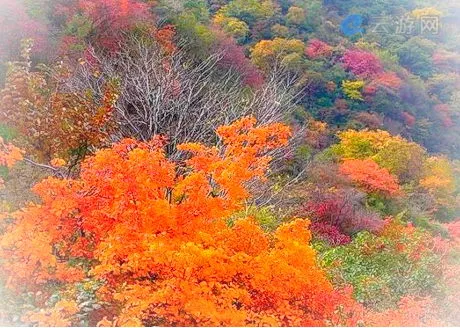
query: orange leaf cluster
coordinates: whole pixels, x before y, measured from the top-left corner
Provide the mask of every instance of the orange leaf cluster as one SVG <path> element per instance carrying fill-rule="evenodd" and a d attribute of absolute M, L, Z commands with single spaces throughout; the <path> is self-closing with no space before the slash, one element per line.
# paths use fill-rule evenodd
<path fill-rule="evenodd" d="M 62 300 L 57 302 L 53 308 L 49 309 L 43 309 L 38 312 L 30 312 L 26 313 L 22 319 L 23 321 L 37 324 L 39 326 L 53 326 L 60 327 L 71 326 L 72 324 L 71 320 L 68 319 L 79 311 L 77 304 L 74 301 Z"/>
<path fill-rule="evenodd" d="M 175 27 L 169 24 L 159 29 L 154 29 L 153 31 L 153 35 L 155 39 L 159 42 L 163 49 L 167 54 L 171 54 L 175 52 L 177 49 L 177 47 L 174 42 L 174 38 L 176 34 Z"/>
<path fill-rule="evenodd" d="M 254 118 L 244 118 L 231 125 L 219 128 L 217 132 L 221 139 L 222 147 L 209 147 L 199 144 L 185 144 L 178 147 L 192 155 L 183 163 L 176 163 L 166 158 L 161 137 L 146 143 L 127 139 L 83 162 L 80 180 L 47 179 L 36 186 L 35 190 L 42 199 L 42 205 L 33 205 L 14 215 L 16 221 L 1 238 L 2 273 L 8 277 L 9 287 L 30 290 L 47 290 L 43 287 L 50 282 L 72 283 L 86 277 L 107 283 L 98 291 L 99 299 L 111 305 L 111 315 L 102 320 L 99 325 L 265 325 L 324 325 L 328 323 L 356 324 L 360 306 L 337 312 L 340 305 L 355 304 L 349 292 L 335 292 L 325 274 L 315 263 L 315 252 L 309 245 L 311 237 L 308 220 L 296 220 L 282 226 L 272 235 L 268 235 L 251 219 L 238 220 L 230 228 L 226 219 L 242 208 L 243 201 L 249 196 L 245 184 L 255 178 L 263 178 L 270 160 L 266 153 L 286 144 L 290 133 L 286 126 L 279 124 L 256 127 Z M 63 325 L 72 323 L 72 311 L 67 311 L 59 305 L 25 317 L 30 322 Z M 92 263 L 88 271 L 80 263 Z"/>
<path fill-rule="evenodd" d="M 393 90 L 399 90 L 402 84 L 402 80 L 393 72 L 384 72 L 376 77 L 372 82 L 372 84 L 385 87 L 390 89 Z"/>
<path fill-rule="evenodd" d="M 57 168 L 62 167 L 66 165 L 66 161 L 60 158 L 55 158 L 50 161 L 51 166 Z"/>
<path fill-rule="evenodd" d="M 21 161 L 23 158 L 23 151 L 10 143 L 6 143 L 0 136 L 0 166 L 5 166 L 9 168 L 13 166 L 16 162 Z"/>
<path fill-rule="evenodd" d="M 9 168 L 13 166 L 16 162 L 21 161 L 23 158 L 23 151 L 20 149 L 9 143 L 4 142 L 3 138 L 0 137 L 0 166 L 5 166 Z M 0 177 L 0 188 L 2 188 L 4 183 L 2 179 Z"/>
<path fill-rule="evenodd" d="M 24 314 L 22 320 L 26 323 L 59 326 L 74 325 L 80 321 L 82 307 L 75 296 L 62 298 L 52 308 L 46 308 L 44 300 L 56 293 L 62 296 L 79 284 L 89 281 L 101 283 L 96 289 L 97 305 L 87 317 L 91 326 L 159 326 L 307 326 L 375 324 L 387 323 L 394 315 L 400 324 L 417 322 L 423 313 L 404 308 L 381 314 L 368 312 L 352 298 L 352 289 L 335 290 L 322 269 L 317 266 L 315 250 L 310 246 L 309 220 L 297 219 L 282 225 L 273 233 L 267 234 L 251 219 L 228 220 L 243 207 L 250 194 L 246 185 L 254 179 L 263 179 L 270 163 L 269 152 L 286 145 L 290 134 L 289 128 L 281 124 L 257 126 L 254 118 L 244 118 L 232 124 L 218 128 L 221 146 L 209 147 L 195 142 L 178 146 L 184 153 L 185 161 L 174 161 L 166 157 L 164 138 L 157 137 L 148 142 L 125 139 L 83 161 L 79 179 L 48 178 L 33 188 L 42 200 L 40 205 L 32 205 L 11 215 L 0 238 L 0 271 L 10 289 L 35 295 L 39 310 Z"/>
<path fill-rule="evenodd" d="M 282 226 L 272 235 L 268 235 L 251 219 L 239 220 L 230 228 L 226 220 L 242 207 L 249 194 L 245 183 L 257 178 L 263 178 L 270 161 L 267 152 L 286 145 L 290 134 L 289 129 L 280 123 L 257 127 L 254 118 L 244 118 L 231 125 L 220 127 L 217 132 L 221 139 L 222 147 L 210 147 L 193 143 L 181 145 L 180 149 L 191 154 L 182 164 L 166 158 L 161 137 L 147 143 L 126 139 L 83 162 L 79 180 L 49 178 L 35 186 L 34 190 L 42 200 L 42 205 L 32 205 L 13 215 L 15 223 L 8 226 L 0 241 L 1 270 L 10 288 L 28 291 L 46 291 L 45 286 L 51 282 L 60 282 L 63 286 L 88 278 L 107 282 L 98 292 L 99 299 L 111 305 L 111 315 L 99 324 L 136 325 L 324 325 L 327 321 L 352 324 L 356 321 L 354 311 L 336 312 L 342 302 L 353 303 L 350 293 L 341 293 L 334 291 L 324 272 L 315 265 L 315 252 L 309 245 L 311 237 L 308 220 L 296 220 Z M 65 325 L 73 322 L 71 306 L 58 305 L 26 316 L 27 321 L 47 325 Z"/>
<path fill-rule="evenodd" d="M 370 192 L 381 192 L 388 195 L 395 195 L 399 190 L 398 180 L 396 176 L 391 175 L 387 169 L 379 167 L 377 163 L 370 159 L 345 159 L 339 169 L 341 173 L 351 178 L 356 183 L 365 189 Z"/>

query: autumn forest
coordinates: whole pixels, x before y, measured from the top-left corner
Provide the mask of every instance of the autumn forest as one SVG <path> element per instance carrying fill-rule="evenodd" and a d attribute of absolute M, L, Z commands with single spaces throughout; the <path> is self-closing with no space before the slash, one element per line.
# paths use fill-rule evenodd
<path fill-rule="evenodd" d="M 0 326 L 460 326 L 460 2 L 453 0 L 0 0 Z"/>

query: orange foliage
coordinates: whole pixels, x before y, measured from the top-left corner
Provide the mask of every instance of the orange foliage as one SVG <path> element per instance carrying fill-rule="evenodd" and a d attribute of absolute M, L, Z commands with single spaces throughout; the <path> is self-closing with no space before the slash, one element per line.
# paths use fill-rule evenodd
<path fill-rule="evenodd" d="M 56 168 L 62 167 L 66 165 L 66 161 L 60 158 L 55 158 L 50 161 L 51 166 L 55 167 Z"/>
<path fill-rule="evenodd" d="M 251 219 L 227 220 L 243 207 L 250 194 L 246 186 L 252 179 L 263 179 L 270 163 L 268 152 L 287 144 L 290 132 L 286 126 L 277 123 L 258 127 L 254 118 L 244 118 L 230 125 L 218 128 L 217 133 L 221 140 L 220 146 L 210 147 L 195 142 L 178 146 L 187 156 L 184 161 L 177 162 L 166 158 L 164 137 L 156 137 L 149 142 L 124 139 L 109 149 L 102 150 L 83 161 L 79 179 L 48 178 L 33 188 L 42 200 L 40 205 L 32 205 L 11 215 L 0 238 L 0 274 L 7 279 L 7 287 L 13 290 L 41 296 L 34 301 L 41 308 L 23 315 L 22 320 L 29 324 L 64 326 L 77 324 L 80 306 L 77 298 L 64 297 L 51 308 L 44 308 L 45 300 L 53 294 L 65 295 L 69 290 L 75 290 L 75 283 L 87 281 L 100 282 L 96 294 L 98 304 L 88 316 L 90 325 L 109 326 L 165 325 L 170 326 L 306 326 L 379 324 L 396 322 L 406 324 L 418 323 L 425 313 L 405 307 L 386 314 L 367 313 L 363 306 L 352 299 L 352 289 L 334 290 L 324 271 L 316 265 L 316 252 L 310 245 L 309 220 L 296 219 L 282 225 L 273 233 L 267 234 Z M 382 191 L 383 185 L 372 182 L 370 186 Z M 425 308 L 430 304 L 404 303 Z"/>
<path fill-rule="evenodd" d="M 245 183 L 255 178 L 263 178 L 270 160 L 267 151 L 286 145 L 290 133 L 286 126 L 279 124 L 256 127 L 254 118 L 244 118 L 229 126 L 223 126 L 217 131 L 222 141 L 222 147 L 209 147 L 199 144 L 185 144 L 178 147 L 192 154 L 182 165 L 166 159 L 161 137 L 147 143 L 126 139 L 106 150 L 102 150 L 83 162 L 80 180 L 47 179 L 34 188 L 42 200 L 42 205 L 33 205 L 14 215 L 16 221 L 1 238 L 2 273 L 7 276 L 10 288 L 46 291 L 43 286 L 48 282 L 70 283 L 85 277 L 107 282 L 98 292 L 99 299 L 110 304 L 112 314 L 92 325 L 233 325 L 276 325 L 303 326 L 337 324 L 355 325 L 361 309 L 351 298 L 351 291 L 335 292 L 325 274 L 315 263 L 315 252 L 310 246 L 309 221 L 298 219 L 282 226 L 272 235 L 268 235 L 251 219 L 237 220 L 231 228 L 225 220 L 242 207 L 244 201 L 249 195 Z M 64 325 L 72 322 L 72 311 L 58 303 L 54 308 L 26 315 L 26 321 L 46 325 Z M 84 269 L 83 263 L 92 263 L 88 271 Z"/>
<path fill-rule="evenodd" d="M 171 54 L 175 52 L 177 49 L 177 47 L 174 42 L 174 38 L 176 33 L 175 27 L 169 24 L 159 29 L 154 29 L 153 31 L 153 35 L 154 37 L 159 43 L 167 54 Z"/>
<path fill-rule="evenodd" d="M 387 169 L 379 167 L 377 163 L 370 159 L 348 159 L 343 161 L 339 169 L 341 173 L 348 176 L 356 183 L 365 189 L 370 192 L 381 192 L 388 195 L 395 195 L 399 190 L 398 180 L 396 176 L 391 175 Z"/>
<path fill-rule="evenodd" d="M 8 143 L 4 142 L 3 138 L 0 137 L 0 166 L 5 166 L 9 168 L 13 166 L 16 162 L 21 161 L 23 158 L 23 151 L 10 143 Z"/>
<path fill-rule="evenodd" d="M 393 72 L 385 72 L 376 77 L 376 79 L 371 83 L 374 83 L 380 86 L 382 86 L 390 89 L 397 90 L 401 87 L 402 83 L 402 80 Z"/>
<path fill-rule="evenodd" d="M 33 188 L 42 200 L 42 205 L 32 205 L 13 215 L 15 223 L 9 226 L 0 241 L 1 271 L 8 279 L 8 287 L 21 290 L 46 292 L 45 285 L 50 282 L 73 283 L 87 277 L 107 282 L 97 293 L 100 299 L 111 304 L 112 315 L 99 324 L 136 325 L 324 325 L 327 319 L 334 323 L 355 324 L 355 311 L 336 311 L 340 304 L 353 302 L 350 295 L 334 291 L 325 274 L 315 265 L 315 252 L 309 245 L 311 237 L 308 220 L 296 220 L 282 226 L 272 235 L 266 235 L 257 224 L 249 219 L 237 220 L 233 227 L 228 227 L 226 218 L 242 208 L 243 202 L 249 195 L 245 183 L 256 178 L 263 179 L 270 160 L 266 152 L 287 144 L 290 133 L 286 126 L 278 124 L 256 127 L 254 118 L 244 118 L 231 125 L 217 129 L 223 147 L 208 147 L 201 144 L 184 144 L 178 147 L 192 155 L 183 163 L 176 163 L 166 158 L 161 137 L 147 143 L 126 139 L 82 162 L 81 177 L 75 180 L 46 179 Z M 72 322 L 72 306 L 58 303 L 55 307 L 24 316 L 25 320 L 43 325 L 64 325 Z M 88 272 L 84 264 L 92 263 Z"/>
<path fill-rule="evenodd" d="M 23 158 L 23 151 L 20 149 L 9 143 L 5 143 L 3 139 L 3 138 L 0 137 L 0 166 L 5 166 L 9 168 L 13 166 L 16 162 L 21 161 Z M 3 186 L 3 181 L 0 177 L 0 188 L 4 187 Z"/>
<path fill-rule="evenodd" d="M 26 313 L 22 319 L 23 321 L 37 324 L 39 326 L 54 326 L 59 327 L 72 326 L 72 322 L 69 318 L 80 310 L 75 302 L 66 300 L 62 300 L 57 302 L 53 308 L 49 309 L 44 309 L 39 312 L 30 312 Z"/>

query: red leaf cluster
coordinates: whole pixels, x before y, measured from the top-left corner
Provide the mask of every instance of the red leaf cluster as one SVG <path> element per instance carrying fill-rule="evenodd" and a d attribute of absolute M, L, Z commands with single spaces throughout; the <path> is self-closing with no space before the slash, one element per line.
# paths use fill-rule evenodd
<path fill-rule="evenodd" d="M 108 50 L 112 51 L 117 49 L 122 38 L 124 32 L 133 28 L 139 24 L 150 22 L 153 18 L 149 10 L 149 5 L 144 2 L 137 0 L 77 0 L 58 3 L 55 8 L 56 12 L 61 15 L 63 20 L 68 23 L 77 15 L 81 15 L 90 19 L 91 23 L 91 28 L 94 30 L 89 37 L 94 38 L 94 43 Z M 61 48 L 64 52 L 74 43 L 77 41 L 78 36 L 74 35 L 65 35 L 62 41 Z"/>
<path fill-rule="evenodd" d="M 361 203 L 363 197 L 357 193 L 347 190 L 339 190 L 332 193 L 324 192 L 320 192 L 312 197 L 301 209 L 298 214 L 301 217 L 306 217 L 310 218 L 314 224 L 321 223 L 335 227 L 343 234 L 350 234 L 358 231 L 365 230 L 375 232 L 380 230 L 383 226 L 383 221 L 375 213 L 363 211 Z"/>
<path fill-rule="evenodd" d="M 354 50 L 348 49 L 342 57 L 342 61 L 344 68 L 350 71 L 357 76 L 361 78 L 372 78 L 378 75 L 383 72 L 383 67 L 379 58 L 375 54 L 368 52 L 360 50 Z"/>
<path fill-rule="evenodd" d="M 416 120 L 415 116 L 407 112 L 403 112 L 402 111 L 401 116 L 405 124 L 411 127 L 415 125 L 416 121 Z"/>
<path fill-rule="evenodd" d="M 332 55 L 333 49 L 333 47 L 322 41 L 317 39 L 313 39 L 311 40 L 310 40 L 306 49 L 305 50 L 305 54 L 310 58 L 314 59 L 326 57 Z"/>
<path fill-rule="evenodd" d="M 310 228 L 314 236 L 319 239 L 325 241 L 332 246 L 338 246 L 350 243 L 351 239 L 349 236 L 342 234 L 338 228 L 332 225 L 322 222 L 314 222 Z"/>
<path fill-rule="evenodd" d="M 451 117 L 449 105 L 445 104 L 439 104 L 434 107 L 434 108 L 436 112 L 437 112 L 444 127 L 449 128 L 453 127 L 454 125 L 454 123 Z"/>
<path fill-rule="evenodd" d="M 265 82 L 262 74 L 245 55 L 244 48 L 236 43 L 235 39 L 227 35 L 223 32 L 219 30 L 215 30 L 217 52 L 221 54 L 222 58 L 219 63 L 222 67 L 234 69 L 242 77 L 243 83 L 251 87 L 256 88 L 260 87 Z"/>

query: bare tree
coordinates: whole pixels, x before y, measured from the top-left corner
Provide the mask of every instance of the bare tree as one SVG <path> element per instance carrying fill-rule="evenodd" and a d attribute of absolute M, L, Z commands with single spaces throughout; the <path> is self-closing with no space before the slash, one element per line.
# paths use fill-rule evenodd
<path fill-rule="evenodd" d="M 90 61 L 81 65 L 67 83 L 69 90 L 73 92 L 85 92 L 89 89 L 96 94 L 102 94 L 102 87 L 108 79 L 118 79 L 120 83 L 120 96 L 116 105 L 116 117 L 120 125 L 120 132 L 116 138 L 130 136 L 143 140 L 148 140 L 154 135 L 159 134 L 167 136 L 170 142 L 167 150 L 170 156 L 176 156 L 175 147 L 178 143 L 193 141 L 209 143 L 216 142 L 215 129 L 220 125 L 229 123 L 243 116 L 254 115 L 261 124 L 285 120 L 293 110 L 296 94 L 294 86 L 296 79 L 282 72 L 275 72 L 267 78 L 266 82 L 261 88 L 254 90 L 243 86 L 238 75 L 231 70 L 224 70 L 219 67 L 221 54 L 213 54 L 199 63 L 192 63 L 180 50 L 172 54 L 166 54 L 160 45 L 153 41 L 131 35 L 116 54 L 103 55 L 92 52 Z"/>
<path fill-rule="evenodd" d="M 223 57 L 221 53 L 212 54 L 199 63 L 193 62 L 181 49 L 172 54 L 166 54 L 160 45 L 151 40 L 130 36 L 116 54 L 102 54 L 92 51 L 89 61 L 79 66 L 76 72 L 68 79 L 67 86 L 74 93 L 92 92 L 96 95 L 102 95 L 103 87 L 109 79 L 117 79 L 120 83 L 120 96 L 116 104 L 116 118 L 120 126 L 119 133 L 113 137 L 114 141 L 123 137 L 133 137 L 146 141 L 159 134 L 168 137 L 167 154 L 171 159 L 178 159 L 181 153 L 176 150 L 176 144 L 192 141 L 213 144 L 219 143 L 215 131 L 218 126 L 228 124 L 244 116 L 252 115 L 262 124 L 289 120 L 296 105 L 295 101 L 301 91 L 297 86 L 297 78 L 285 71 L 273 71 L 260 88 L 254 89 L 244 86 L 239 75 L 234 71 L 222 68 L 220 62 Z M 302 136 L 302 129 L 296 129 L 296 134 L 292 137 L 290 146 L 274 151 L 270 154 L 273 159 L 269 175 L 274 175 L 285 171 L 285 157 L 291 153 Z M 252 180 L 248 185 L 254 196 L 249 203 L 273 203 L 275 183 L 261 183 Z M 287 188 L 304 176 L 306 170 L 302 169 L 299 173 L 287 178 L 283 185 Z"/>

